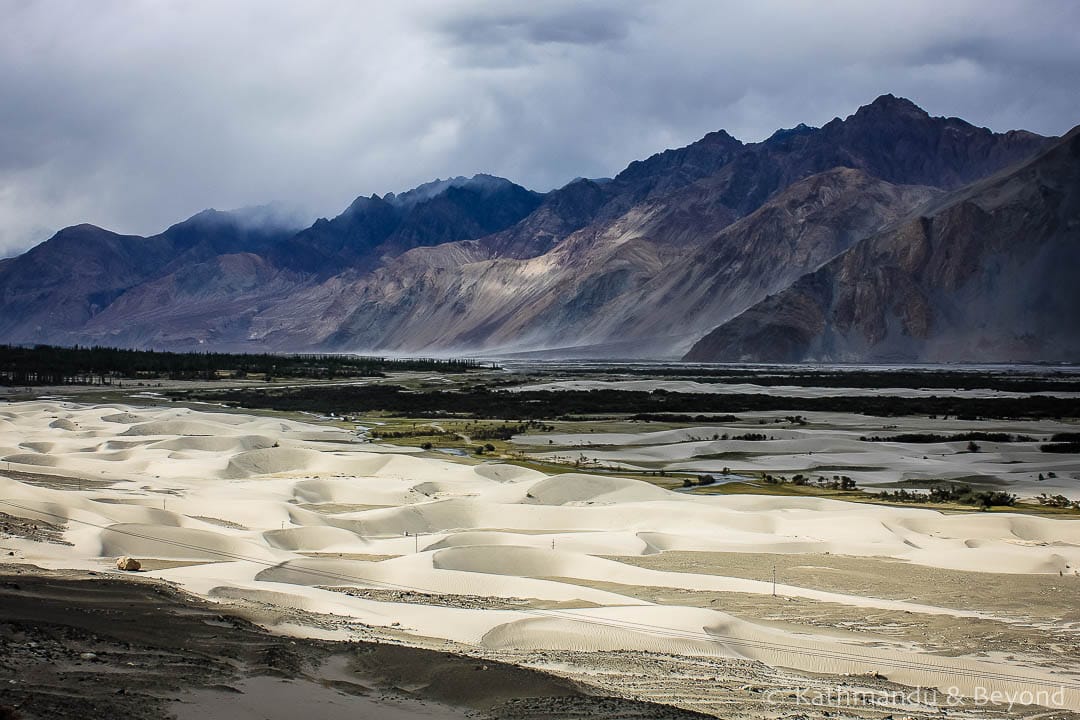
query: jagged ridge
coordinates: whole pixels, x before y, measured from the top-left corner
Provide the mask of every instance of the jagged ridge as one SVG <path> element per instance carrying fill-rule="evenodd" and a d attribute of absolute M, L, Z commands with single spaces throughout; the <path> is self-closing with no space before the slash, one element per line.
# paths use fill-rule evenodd
<path fill-rule="evenodd" d="M 831 262 L 714 330 L 693 347 L 685 359 L 697 361 L 953 361 L 1060 361 L 1080 358 L 1080 289 L 1071 273 L 1080 263 L 1080 127 L 1030 163 L 951 194 L 917 218 L 862 241 Z"/>
<path fill-rule="evenodd" d="M 734 317 L 939 195 L 1028 157 L 1044 146 L 1047 139 L 1025 132 L 995 134 L 955 118 L 933 118 L 907 100 L 884 95 L 851 116 L 816 129 L 802 125 L 748 146 L 719 130 L 690 145 L 635 162 L 609 181 L 578 180 L 544 195 L 491 176 L 439 180 L 398 195 L 360 197 L 337 218 L 320 220 L 304 230 L 251 224 L 232 214 L 203 213 L 153 238 L 124 237 L 86 226 L 68 229 L 23 256 L 0 263 L 0 338 L 10 342 L 100 343 L 177 348 L 197 346 L 287 350 L 500 351 L 577 347 L 564 353 L 676 358 L 710 329 Z"/>

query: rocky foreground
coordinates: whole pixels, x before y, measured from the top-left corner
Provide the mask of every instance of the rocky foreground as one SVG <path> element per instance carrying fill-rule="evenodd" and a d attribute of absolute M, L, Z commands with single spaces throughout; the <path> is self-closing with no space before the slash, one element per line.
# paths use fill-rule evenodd
<path fill-rule="evenodd" d="M 150 579 L 108 577 L 87 571 L 50 571 L 22 565 L 2 565 L 0 575 L 0 718 L 126 718 L 138 720 L 173 716 L 195 717 L 227 698 L 231 717 L 245 717 L 244 708 L 258 707 L 257 699 L 242 698 L 241 688 L 256 678 L 285 684 L 297 707 L 324 714 L 347 710 L 351 717 L 434 718 L 656 718 L 687 719 L 705 716 L 651 703 L 604 697 L 577 683 L 538 671 L 465 656 L 388 644 L 310 640 L 271 634 L 246 618 L 222 613 L 222 608 Z M 285 718 L 281 708 L 261 708 L 258 717 Z"/>

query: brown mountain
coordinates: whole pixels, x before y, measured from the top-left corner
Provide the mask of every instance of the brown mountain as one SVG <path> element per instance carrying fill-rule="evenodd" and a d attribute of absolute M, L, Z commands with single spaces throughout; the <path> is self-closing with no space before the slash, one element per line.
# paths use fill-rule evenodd
<path fill-rule="evenodd" d="M 321 219 L 302 231 L 261 208 L 224 212 L 206 210 L 152 237 L 122 236 L 87 224 L 68 228 L 24 254 L 0 263 L 0 339 L 7 342 L 94 343 L 172 348 L 243 345 L 253 317 L 289 300 L 290 295 L 352 268 L 373 268 L 412 248 L 483 236 L 515 224 L 538 206 L 541 196 L 500 178 L 480 176 L 434 182 L 398 196 L 359 198 L 336 219 Z"/>
<path fill-rule="evenodd" d="M 675 348 L 685 349 L 721 317 L 729 317 L 773 291 L 782 290 L 808 269 L 819 266 L 858 239 L 900 217 L 935 194 L 930 188 L 890 185 L 853 169 L 837 169 L 805 179 L 785 190 L 749 216 L 738 220 L 730 209 L 714 203 L 709 186 L 692 185 L 660 202 L 640 204 L 613 222 L 591 225 L 567 238 L 547 253 L 528 259 L 489 258 L 431 267 L 429 253 L 409 253 L 372 275 L 350 281 L 338 279 L 303 298 L 319 298 L 306 311 L 331 320 L 324 343 L 332 347 L 392 347 L 415 351 L 437 348 L 497 347 L 501 350 L 600 346 L 600 353 L 670 356 Z M 618 342 L 633 343 L 636 347 L 619 347 Z"/>
<path fill-rule="evenodd" d="M 1079 127 L 1032 161 L 947 195 L 917 217 L 863 240 L 835 259 L 709 333 L 686 354 L 687 361 L 1047 361 L 1076 360 L 1080 355 L 1080 287 L 1073 276 L 1080 265 L 1080 131 Z"/>
<path fill-rule="evenodd" d="M 678 357 L 711 329 L 729 320 L 941 195 L 1035 154 L 1048 140 L 1026 132 L 995 133 L 954 118 L 934 118 L 906 100 L 884 95 L 844 120 L 779 131 L 763 142 L 745 145 L 721 130 L 687 146 L 632 163 L 612 180 L 578 180 L 542 196 L 490 175 L 437 181 L 403 194 L 357 199 L 343 214 L 299 231 L 250 227 L 225 213 L 201 215 L 152 238 L 123 237 L 85 226 L 69 229 L 24 255 L 0 264 L 0 340 L 188 348 L 210 346 L 235 349 L 472 352 L 544 351 L 566 356 Z"/>
<path fill-rule="evenodd" d="M 442 246 L 436 252 L 408 253 L 372 274 L 344 276 L 303 296 L 306 314 L 323 318 L 316 343 L 337 349 L 388 348 L 409 351 L 493 349 L 499 351 L 556 349 L 558 355 L 678 357 L 702 334 L 827 261 L 858 240 L 905 215 L 933 195 L 932 187 L 948 188 L 1033 154 L 1046 140 L 1024 132 L 995 134 L 953 118 L 933 118 L 907 101 L 885 95 L 845 120 L 835 120 L 820 129 L 803 127 L 779 132 L 763 143 L 744 146 L 717 132 L 681 151 L 670 151 L 628 168 L 608 184 L 575 183 L 563 189 L 591 197 L 596 219 L 560 238 L 560 234 L 581 221 L 559 225 L 544 214 L 548 204 L 505 233 L 465 244 Z M 278 347 L 292 347 L 300 339 L 284 315 L 261 325 L 258 333 Z M 884 183 L 881 175 L 920 186 Z"/>

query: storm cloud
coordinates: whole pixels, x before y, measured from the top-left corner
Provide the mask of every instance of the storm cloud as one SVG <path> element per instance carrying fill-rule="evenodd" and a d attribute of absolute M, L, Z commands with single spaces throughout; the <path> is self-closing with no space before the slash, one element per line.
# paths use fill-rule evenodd
<path fill-rule="evenodd" d="M 357 195 L 403 190 L 437 177 L 490 172 L 543 191 L 580 176 L 609 176 L 635 160 L 722 128 L 749 142 L 802 122 L 818 126 L 887 92 L 909 97 L 934 115 L 954 115 L 999 131 L 1018 127 L 1056 136 L 1080 122 L 1080 3 L 1008 1 L 807 2 L 692 0 L 665 2 L 375 2 L 255 0 L 165 2 L 0 0 L 0 256 L 19 252 L 66 225 L 88 221 L 120 232 L 151 234 L 206 207 L 230 208 L 276 201 L 306 209 L 311 216 L 337 214 Z"/>

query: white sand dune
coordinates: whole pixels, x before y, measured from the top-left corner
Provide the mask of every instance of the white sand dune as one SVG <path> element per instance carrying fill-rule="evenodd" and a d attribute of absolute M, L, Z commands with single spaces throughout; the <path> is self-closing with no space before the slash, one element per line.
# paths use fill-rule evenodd
<path fill-rule="evenodd" d="M 1076 425 L 1059 421 L 976 420 L 891 418 L 879 425 L 858 416 L 818 412 L 805 414 L 808 426 L 792 425 L 783 413 L 755 413 L 740 424 L 712 425 L 652 432 L 524 435 L 512 440 L 536 458 L 564 462 L 578 462 L 633 471 L 719 473 L 727 468 L 736 475 L 781 474 L 831 477 L 840 474 L 853 478 L 862 487 L 871 490 L 877 485 L 908 481 L 949 480 L 1001 488 L 1028 498 L 1044 493 L 1080 499 L 1080 455 L 1042 452 L 1039 448 L 1058 432 L 1076 432 Z M 947 437 L 970 432 L 1014 434 L 1029 438 L 1016 442 L 979 441 L 978 452 L 969 452 L 967 441 L 925 443 L 893 442 L 887 439 L 901 434 L 928 432 Z M 749 434 L 766 436 L 764 440 L 739 439 Z"/>
<path fill-rule="evenodd" d="M 76 431 L 79 429 L 77 425 L 71 421 L 65 418 L 60 418 L 49 424 L 50 428 L 59 429 L 70 431 Z"/>
<path fill-rule="evenodd" d="M 100 419 L 105 422 L 121 423 L 131 425 L 148 422 L 152 419 L 148 416 L 143 416 L 133 412 L 118 412 L 106 415 L 101 415 Z"/>
<path fill-rule="evenodd" d="M 100 555 L 113 557 L 126 555 L 156 558 L 215 561 L 243 556 L 259 559 L 272 559 L 273 555 L 261 544 L 209 530 L 140 524 L 117 523 L 102 531 Z"/>
<path fill-rule="evenodd" d="M 246 451 L 232 456 L 222 477 L 226 479 L 233 479 L 297 471 L 310 472 L 317 469 L 322 459 L 322 454 L 313 450 L 278 447 Z"/>
<path fill-rule="evenodd" d="M 661 488 L 627 478 L 607 477 L 570 473 L 553 476 L 536 483 L 529 489 L 528 497 L 535 502 L 546 505 L 562 505 L 585 502 L 594 503 L 643 502 L 653 500 L 666 500 L 671 494 Z"/>
<path fill-rule="evenodd" d="M 129 436 L 202 436 L 212 437 L 225 430 L 221 424 L 209 422 L 199 422 L 188 420 L 163 420 L 139 423 L 131 425 L 122 435 Z"/>
<path fill-rule="evenodd" d="M 98 446 L 101 449 L 110 451 L 115 450 L 124 450 L 141 447 L 158 447 L 150 440 L 129 441 L 125 440 L 110 440 Z M 183 441 L 173 441 L 178 443 Z"/>
<path fill-rule="evenodd" d="M 798 497 L 686 495 L 631 479 L 575 473 L 550 476 L 511 465 L 477 464 L 419 457 L 356 441 L 349 433 L 286 420 L 169 407 L 139 409 L 45 401 L 4 406 L 0 428 L 0 511 L 25 518 L 65 525 L 68 547 L 11 537 L 2 542 L 22 563 L 102 569 L 119 555 L 188 563 L 151 573 L 209 597 L 255 601 L 340 617 L 344 629 L 352 622 L 399 627 L 402 633 L 467 643 L 489 649 L 633 650 L 742 658 L 814 672 L 857 673 L 879 671 L 903 683 L 963 688 L 979 673 L 1008 673 L 1007 687 L 1059 678 L 1050 670 L 1019 669 L 1005 662 L 921 655 L 875 636 L 873 647 L 746 622 L 724 612 L 726 597 L 772 594 L 772 583 L 713 574 L 645 569 L 609 558 L 670 552 L 832 553 L 858 557 L 883 557 L 933 567 L 1001 573 L 1073 573 L 1080 565 L 1080 521 L 995 513 L 962 515 Z M 624 458 L 676 460 L 714 449 L 713 442 L 677 431 L 615 438 L 594 434 L 593 443 L 619 439 Z M 780 584 L 779 595 L 862 609 L 981 618 L 978 612 Z M 822 464 L 863 456 L 866 465 L 888 462 L 879 450 L 851 438 L 838 440 L 795 428 L 766 430 L 789 443 L 801 443 Z M 715 593 L 717 610 L 651 604 L 622 589 L 652 587 Z M 420 598 L 401 603 L 335 592 L 324 586 L 412 590 Z M 6 468 L 34 474 L 27 483 L 4 476 Z M 768 444 L 746 441 L 737 446 L 750 453 Z M 289 632 L 331 632 L 288 624 Z M 1003 461 L 987 451 L 977 462 Z M 1067 706 L 1080 709 L 1080 699 L 1071 694 Z M 65 475 L 52 485 L 45 479 L 53 472 Z M 378 562 L 356 557 L 391 556 Z"/>
<path fill-rule="evenodd" d="M 686 608 L 663 608 L 661 613 L 655 607 L 636 609 L 630 613 L 607 610 L 602 613 L 578 611 L 546 614 L 500 625 L 483 636 L 482 645 L 495 649 L 554 649 L 593 652 L 634 650 L 648 652 L 730 657 L 741 658 L 746 657 L 732 646 L 712 639 L 703 632 L 704 622 L 719 623 L 721 614 L 715 611 Z"/>
<path fill-rule="evenodd" d="M 271 548 L 302 552 L 356 552 L 368 542 L 362 537 L 345 529 L 331 526 L 304 526 L 265 531 L 262 537 Z"/>
<path fill-rule="evenodd" d="M 15 453 L 4 457 L 3 461 L 10 464 L 47 467 L 56 467 L 61 465 L 61 459 L 49 454 L 33 453 Z"/>
<path fill-rule="evenodd" d="M 434 562 L 428 553 L 379 562 L 314 558 L 295 559 L 262 571 L 255 576 L 255 580 L 313 586 L 320 585 L 370 587 L 390 589 L 404 589 L 439 594 L 479 596 L 497 598 L 526 598 L 551 601 L 592 603 L 606 605 L 618 604 L 643 605 L 647 603 L 611 593 L 569 584 L 517 576 L 511 573 L 492 575 L 467 569 L 446 568 Z"/>
<path fill-rule="evenodd" d="M 187 451 L 200 451 L 220 453 L 225 452 L 238 452 L 265 449 L 274 446 L 275 439 L 269 436 L 261 435 L 247 435 L 235 436 L 228 435 L 224 436 L 184 436 L 155 442 L 148 447 Z"/>
<path fill-rule="evenodd" d="M 603 555 L 634 556 L 651 554 L 648 544 L 637 533 L 626 531 L 597 531 L 541 533 L 537 532 L 522 533 L 493 530 L 479 531 L 459 531 L 431 536 L 432 540 L 427 537 L 421 537 L 421 546 L 429 550 L 469 546 L 505 546 L 532 547 L 547 550 L 557 549 L 588 555 Z"/>

